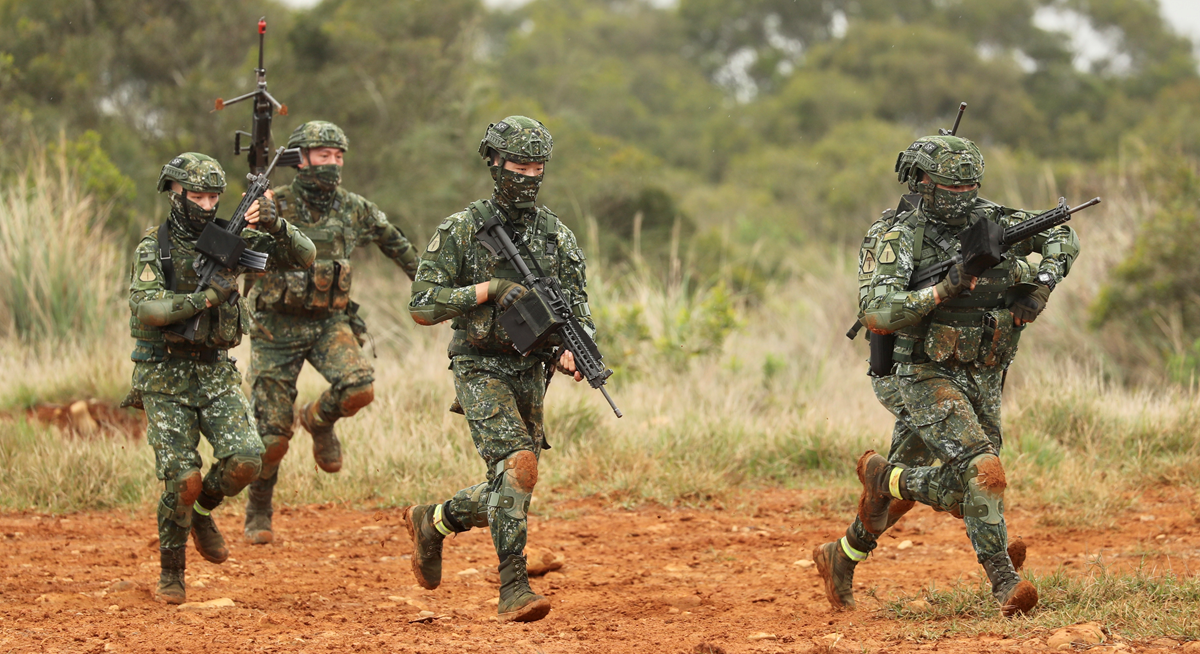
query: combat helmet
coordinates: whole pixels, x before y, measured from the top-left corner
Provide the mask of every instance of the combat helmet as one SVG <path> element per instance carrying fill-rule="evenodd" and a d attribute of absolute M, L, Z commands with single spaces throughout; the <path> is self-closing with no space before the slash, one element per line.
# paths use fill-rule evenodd
<path fill-rule="evenodd" d="M 951 135 L 934 135 L 920 138 L 898 154 L 895 170 L 901 183 L 907 183 L 914 193 L 922 178 L 921 172 L 927 173 L 935 183 L 951 186 L 977 184 L 981 183 L 985 168 L 983 156 L 978 147 L 971 140 Z"/>
<path fill-rule="evenodd" d="M 500 155 L 500 166 L 505 161 L 512 161 L 518 163 L 544 163 L 550 160 L 553 148 L 553 139 L 542 122 L 523 116 L 515 115 L 489 125 L 478 149 L 479 154 L 491 165 L 491 152 L 494 151 Z"/>
<path fill-rule="evenodd" d="M 226 186 L 226 176 L 220 164 L 210 156 L 193 152 L 187 152 L 179 155 L 162 167 L 156 188 L 160 193 L 169 190 L 171 182 L 179 182 L 183 188 L 189 191 L 207 193 L 222 193 Z"/>
<path fill-rule="evenodd" d="M 319 120 L 304 122 L 295 128 L 287 142 L 287 148 L 293 148 L 297 147 L 305 149 L 328 147 L 340 149 L 344 152 L 348 150 L 348 139 L 342 129 L 331 122 Z"/>

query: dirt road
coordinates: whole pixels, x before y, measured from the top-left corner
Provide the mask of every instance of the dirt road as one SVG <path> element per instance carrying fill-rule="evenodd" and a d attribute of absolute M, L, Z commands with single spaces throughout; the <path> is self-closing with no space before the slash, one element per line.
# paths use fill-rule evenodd
<path fill-rule="evenodd" d="M 918 507 L 884 538 L 882 548 L 857 570 L 859 612 L 831 613 L 810 562 L 812 547 L 842 533 L 845 519 L 810 514 L 811 492 L 763 491 L 742 497 L 749 510 L 643 508 L 629 512 L 591 499 L 557 505 L 555 513 L 571 518 L 531 519 L 531 545 L 565 558 L 564 568 L 533 581 L 534 588 L 553 600 L 553 612 L 530 626 L 495 623 L 495 558 L 488 533 L 482 529 L 447 540 L 444 584 L 430 592 L 415 586 L 409 569 L 411 547 L 397 511 L 359 511 L 328 505 L 284 508 L 276 518 L 281 543 L 253 547 L 240 542 L 241 517 L 226 509 L 218 522 L 232 543 L 233 557 L 220 567 L 201 560 L 189 546 L 189 601 L 232 600 L 232 607 L 186 611 L 153 602 L 150 593 L 157 578 L 158 555 L 152 516 L 113 512 L 54 517 L 25 514 L 0 515 L 0 652 L 545 652 L 639 652 L 703 654 L 709 652 L 1016 651 L 1042 648 L 1046 634 L 1014 622 L 1011 632 L 974 640 L 911 641 L 901 638 L 902 623 L 881 608 L 883 600 L 917 593 L 929 584 L 975 583 L 980 573 L 959 522 Z M 1010 512 L 1010 533 L 1029 545 L 1028 568 L 1046 573 L 1060 565 L 1078 571 L 1097 553 L 1118 564 L 1132 553 L 1196 569 L 1200 560 L 1200 531 L 1186 491 L 1147 499 L 1120 531 L 1072 530 L 1042 526 L 1041 516 L 1018 509 Z M 1150 644 L 1129 643 L 1141 652 Z"/>

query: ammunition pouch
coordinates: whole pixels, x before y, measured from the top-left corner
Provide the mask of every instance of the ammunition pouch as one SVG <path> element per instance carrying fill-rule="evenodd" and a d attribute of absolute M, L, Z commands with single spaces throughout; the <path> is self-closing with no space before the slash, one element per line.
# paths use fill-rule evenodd
<path fill-rule="evenodd" d="M 350 303 L 349 292 L 352 285 L 353 271 L 351 262 L 347 259 L 318 259 L 310 269 L 265 275 L 259 280 L 260 288 L 255 295 L 255 309 L 263 311 L 319 318 L 347 309 Z"/>
<path fill-rule="evenodd" d="M 524 355 L 541 346 L 567 322 L 555 314 L 548 300 L 537 287 L 533 287 L 518 300 L 499 318 L 500 325 L 506 332 L 517 351 Z"/>

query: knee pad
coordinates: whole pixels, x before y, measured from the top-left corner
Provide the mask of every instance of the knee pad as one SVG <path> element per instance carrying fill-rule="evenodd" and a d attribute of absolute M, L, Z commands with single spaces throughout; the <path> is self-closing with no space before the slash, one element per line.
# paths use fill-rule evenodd
<path fill-rule="evenodd" d="M 358 411 L 372 402 L 374 398 L 373 384 L 369 382 L 368 383 L 351 386 L 341 389 L 338 394 L 339 399 L 337 405 L 341 416 L 348 417 L 355 415 Z"/>
<path fill-rule="evenodd" d="M 532 451 L 523 450 L 514 453 L 496 464 L 496 470 L 498 482 L 498 490 L 490 495 L 487 506 L 501 510 L 514 519 L 525 520 L 532 493 L 538 478 L 538 459 Z"/>
<path fill-rule="evenodd" d="M 262 465 L 260 456 L 256 454 L 238 454 L 230 455 L 219 463 L 220 469 L 218 480 L 221 493 L 228 498 L 236 495 L 253 481 L 258 478 L 261 471 Z"/>
<path fill-rule="evenodd" d="M 166 492 L 160 502 L 159 513 L 183 528 L 190 528 L 191 518 L 191 508 L 201 494 L 202 488 L 202 477 L 200 471 L 194 468 L 188 468 L 164 483 Z"/>
<path fill-rule="evenodd" d="M 280 463 L 289 449 L 290 438 L 279 435 L 266 435 L 261 438 L 264 446 L 264 452 L 261 457 L 261 463 L 260 478 L 267 479 L 275 474 Z"/>
<path fill-rule="evenodd" d="M 965 490 L 963 495 L 962 516 L 976 518 L 987 524 L 994 525 L 999 524 L 1003 518 L 1003 496 L 1007 485 L 1005 474 L 998 456 L 987 452 L 971 459 L 962 477 Z"/>

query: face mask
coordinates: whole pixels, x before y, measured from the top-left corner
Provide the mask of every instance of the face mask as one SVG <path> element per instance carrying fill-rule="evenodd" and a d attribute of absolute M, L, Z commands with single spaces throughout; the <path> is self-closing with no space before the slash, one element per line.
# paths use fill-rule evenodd
<path fill-rule="evenodd" d="M 522 175 L 509 170 L 500 169 L 494 176 L 496 180 L 494 194 L 502 205 L 518 210 L 533 209 L 544 175 L 530 176 Z"/>
<path fill-rule="evenodd" d="M 962 192 L 955 192 L 939 188 L 934 185 L 924 185 L 921 193 L 923 197 L 922 209 L 931 219 L 940 221 L 953 226 L 963 225 L 967 222 L 978 197 L 978 189 Z"/>
<path fill-rule="evenodd" d="M 171 216 L 185 231 L 198 236 L 207 223 L 215 218 L 219 207 L 219 202 L 207 211 L 191 199 L 185 199 L 183 194 L 171 192 L 169 196 L 171 204 Z"/>
<path fill-rule="evenodd" d="M 342 166 L 337 164 L 324 164 L 322 165 L 314 165 L 299 169 L 297 179 L 305 189 L 318 193 L 330 193 L 336 190 L 340 184 Z"/>

